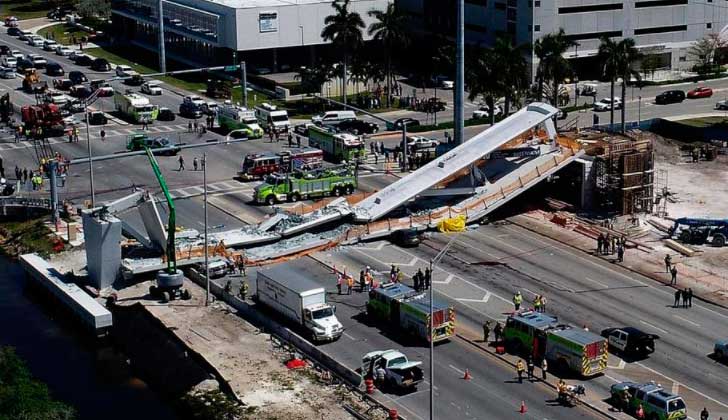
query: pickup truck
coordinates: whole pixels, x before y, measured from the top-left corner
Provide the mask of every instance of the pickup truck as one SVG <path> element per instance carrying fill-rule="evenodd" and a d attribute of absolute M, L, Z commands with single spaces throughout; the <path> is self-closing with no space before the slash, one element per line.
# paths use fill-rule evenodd
<path fill-rule="evenodd" d="M 362 363 L 361 372 L 363 377 L 377 378 L 377 372 L 380 368 L 384 370 L 384 381 L 383 385 L 403 390 L 415 390 L 418 384 L 423 381 L 424 375 L 420 365 L 423 363 L 419 361 L 409 361 L 406 355 L 396 350 L 391 349 L 389 350 L 379 350 L 367 353 L 362 358 Z"/>

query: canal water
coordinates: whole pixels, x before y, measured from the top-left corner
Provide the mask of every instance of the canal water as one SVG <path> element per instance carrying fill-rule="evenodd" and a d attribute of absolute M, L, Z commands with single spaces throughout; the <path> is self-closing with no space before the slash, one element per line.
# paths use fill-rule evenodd
<path fill-rule="evenodd" d="M 77 411 L 77 420 L 153 419 L 158 420 L 178 420 L 171 406 L 131 372 L 127 358 L 107 344 L 99 344 L 94 340 L 84 337 L 77 326 L 62 316 L 43 298 L 25 289 L 24 273 L 20 265 L 0 256 L 0 345 L 9 345 L 15 347 L 18 354 L 24 360 L 35 377 L 48 385 L 53 397 L 72 405 Z"/>

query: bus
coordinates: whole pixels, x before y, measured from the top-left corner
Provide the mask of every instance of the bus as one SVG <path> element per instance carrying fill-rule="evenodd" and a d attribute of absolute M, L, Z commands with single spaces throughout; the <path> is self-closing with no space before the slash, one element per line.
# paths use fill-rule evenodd
<path fill-rule="evenodd" d="M 332 129 L 315 126 L 309 127 L 309 135 L 308 140 L 309 146 L 317 148 L 322 150 L 326 159 L 334 163 L 349 162 L 365 157 L 365 147 L 364 143 L 359 136 L 347 133 L 337 133 Z"/>

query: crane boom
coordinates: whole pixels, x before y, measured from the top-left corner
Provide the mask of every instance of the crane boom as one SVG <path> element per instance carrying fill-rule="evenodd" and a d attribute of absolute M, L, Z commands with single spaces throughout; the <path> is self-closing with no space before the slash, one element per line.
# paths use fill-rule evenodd
<path fill-rule="evenodd" d="M 164 194 L 168 207 L 167 248 L 166 246 L 167 268 L 168 273 L 172 274 L 176 273 L 176 256 L 175 241 L 176 219 L 176 210 L 170 192 L 154 155 L 149 147 L 145 147 L 148 158 L 159 184 Z"/>

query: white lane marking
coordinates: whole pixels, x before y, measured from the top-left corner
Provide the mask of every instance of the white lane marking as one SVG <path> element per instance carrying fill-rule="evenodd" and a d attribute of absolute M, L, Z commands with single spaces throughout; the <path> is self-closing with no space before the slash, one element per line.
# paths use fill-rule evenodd
<path fill-rule="evenodd" d="M 445 285 L 449 284 L 455 276 L 452 274 L 448 274 L 447 278 L 444 280 L 439 281 L 437 280 L 432 280 L 432 283 L 436 284 L 440 284 Z"/>
<path fill-rule="evenodd" d="M 532 240 L 557 249 L 576 258 L 614 274 L 643 286 L 649 287 L 658 292 L 669 296 L 673 296 L 673 293 L 662 289 L 662 288 L 652 286 L 611 268 L 595 262 L 587 258 L 577 254 L 577 252 L 584 252 L 571 249 L 567 246 L 559 244 L 550 244 L 539 239 L 533 236 L 528 236 L 519 231 L 508 226 L 503 227 L 529 240 Z M 697 304 L 693 306 L 717 315 L 728 320 L 728 316 L 704 306 Z M 535 233 L 531 233 L 534 235 L 539 235 Z"/>
<path fill-rule="evenodd" d="M 474 283 L 469 281 L 464 278 L 457 275 L 453 274 L 453 277 L 485 293 L 489 292 L 488 290 Z M 511 304 L 512 302 L 508 299 L 502 297 L 495 293 L 490 292 L 493 296 L 501 300 L 506 303 Z M 397 248 L 402 252 L 415 258 L 419 258 L 414 255 L 403 249 Z M 374 259 L 379 262 L 384 264 L 385 263 L 375 257 L 370 255 L 370 257 Z M 452 274 L 442 268 L 435 266 L 440 270 L 448 274 Z"/>
<path fill-rule="evenodd" d="M 487 303 L 491 295 L 492 294 L 488 291 L 482 299 L 460 298 L 456 299 L 457 301 L 464 302 L 485 303 Z"/>
<path fill-rule="evenodd" d="M 687 319 L 678 315 L 673 315 L 673 317 L 681 320 L 688 323 L 693 325 L 697 327 L 700 327 L 700 324 L 697 323 Z"/>
<path fill-rule="evenodd" d="M 682 387 L 691 391 L 707 399 L 720 405 L 720 406 L 728 408 L 727 404 L 713 398 L 691 387 L 684 384 L 681 384 Z M 661 376 L 668 380 L 673 382 L 673 383 L 677 382 L 677 381 L 660 372 L 657 371 L 637 361 L 635 364 L 653 373 Z"/>
<path fill-rule="evenodd" d="M 664 334 L 668 334 L 668 331 L 665 330 L 647 322 L 643 320 L 640 320 L 640 324 L 641 323 L 649 327 L 664 333 Z"/>
<path fill-rule="evenodd" d="M 452 365 L 449 365 L 450 368 L 463 375 L 465 374 L 465 372 Z"/>
<path fill-rule="evenodd" d="M 675 395 L 679 395 L 679 391 L 680 383 L 677 382 L 673 382 L 671 393 Z"/>
<path fill-rule="evenodd" d="M 609 366 L 609 365 L 606 367 L 612 369 L 617 370 L 622 370 L 625 368 L 626 364 L 626 362 L 620 358 L 619 363 L 617 366 Z"/>
<path fill-rule="evenodd" d="M 588 281 L 598 285 L 605 288 L 609 288 L 609 286 L 601 282 L 595 280 L 588 277 L 584 277 L 584 279 Z"/>
<path fill-rule="evenodd" d="M 344 333 L 342 334 L 353 341 L 356 341 L 356 339 L 352 336 L 346 332 L 342 332 Z"/>

